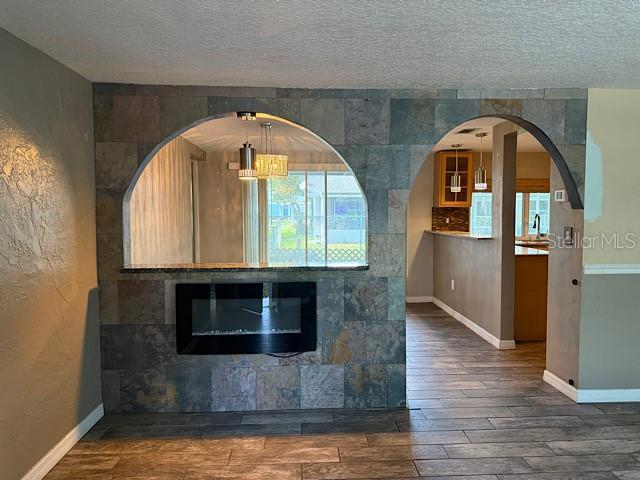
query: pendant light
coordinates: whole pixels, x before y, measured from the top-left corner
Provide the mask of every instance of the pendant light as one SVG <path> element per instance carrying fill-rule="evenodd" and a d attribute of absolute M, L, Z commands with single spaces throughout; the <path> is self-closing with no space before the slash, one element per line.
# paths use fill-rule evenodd
<path fill-rule="evenodd" d="M 255 150 L 249 142 L 248 139 L 248 123 L 256 119 L 255 113 L 251 112 L 238 112 L 237 115 L 241 120 L 245 122 L 245 142 L 239 150 L 240 152 L 240 166 L 238 174 L 240 180 L 254 180 L 257 178 L 257 174 L 255 166 Z"/>
<path fill-rule="evenodd" d="M 475 172 L 475 178 L 474 185 L 475 189 L 480 191 L 487 190 L 488 186 L 487 181 L 487 173 L 485 168 L 483 164 L 483 138 L 488 135 L 486 132 L 480 132 L 475 135 L 480 138 L 480 164 L 478 168 Z"/>
<path fill-rule="evenodd" d="M 278 155 L 273 153 L 272 123 L 266 122 L 261 125 L 262 127 L 260 143 L 260 150 L 262 150 L 262 132 L 264 132 L 265 144 L 264 153 L 258 153 L 256 157 L 256 162 L 257 178 L 284 177 L 288 176 L 288 159 L 287 155 Z"/>
<path fill-rule="evenodd" d="M 452 193 L 458 193 L 462 191 L 461 182 L 461 176 L 459 172 L 458 150 L 463 144 L 454 144 L 450 146 L 455 149 L 455 172 L 451 178 L 451 184 L 450 188 Z"/>

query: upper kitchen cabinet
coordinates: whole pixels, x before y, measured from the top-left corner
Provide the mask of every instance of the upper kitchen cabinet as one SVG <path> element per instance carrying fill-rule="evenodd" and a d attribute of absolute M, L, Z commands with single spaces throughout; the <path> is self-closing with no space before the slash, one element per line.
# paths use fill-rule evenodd
<path fill-rule="evenodd" d="M 456 155 L 455 151 L 441 151 L 436 154 L 436 161 L 435 163 L 437 171 L 435 177 L 439 183 L 437 186 L 439 191 L 438 202 L 438 207 L 470 207 L 472 187 L 471 181 L 473 164 L 471 152 L 462 152 L 458 151 L 456 163 Z M 461 192 L 453 192 L 451 186 L 453 176 L 457 170 L 460 175 L 460 180 Z"/>

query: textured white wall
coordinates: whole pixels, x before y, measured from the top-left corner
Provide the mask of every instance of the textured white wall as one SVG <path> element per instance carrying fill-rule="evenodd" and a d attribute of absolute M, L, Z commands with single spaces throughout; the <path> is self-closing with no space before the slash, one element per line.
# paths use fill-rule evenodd
<path fill-rule="evenodd" d="M 0 78 L 0 386 L 0 479 L 19 479 L 57 443 L 101 403 L 99 327 L 96 268 L 95 194 L 92 113 L 92 87 L 88 81 L 20 40 L 0 30 L 0 63 L 4 71 Z"/>

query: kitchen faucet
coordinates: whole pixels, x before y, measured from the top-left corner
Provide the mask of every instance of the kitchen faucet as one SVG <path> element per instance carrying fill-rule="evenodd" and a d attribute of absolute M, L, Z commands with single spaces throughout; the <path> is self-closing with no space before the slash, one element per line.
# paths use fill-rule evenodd
<path fill-rule="evenodd" d="M 534 217 L 534 222 L 532 226 L 532 228 L 536 229 L 536 240 L 540 240 L 541 238 L 541 234 L 540 230 L 541 226 L 541 218 L 540 216 L 537 212 Z"/>

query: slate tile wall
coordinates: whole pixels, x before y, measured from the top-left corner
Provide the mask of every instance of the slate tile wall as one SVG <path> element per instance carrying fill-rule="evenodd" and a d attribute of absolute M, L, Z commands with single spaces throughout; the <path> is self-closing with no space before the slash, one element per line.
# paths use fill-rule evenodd
<path fill-rule="evenodd" d="M 463 121 L 482 115 L 501 114 L 517 115 L 537 125 L 555 141 L 577 183 L 579 191 L 583 191 L 586 124 L 586 89 L 429 89 L 367 90 L 94 84 L 98 253 L 104 406 L 108 412 L 176 412 L 277 409 L 395 407 L 405 406 L 405 309 L 406 205 L 411 186 L 430 150 L 442 135 Z M 261 111 L 301 123 L 330 142 L 350 165 L 366 194 L 369 212 L 369 270 L 348 272 L 290 272 L 162 274 L 122 274 L 122 198 L 129 182 L 149 152 L 169 135 L 207 116 L 240 110 Z M 174 283 L 236 279 L 318 282 L 318 349 L 296 357 L 282 359 L 264 355 L 180 356 L 175 352 Z"/>

